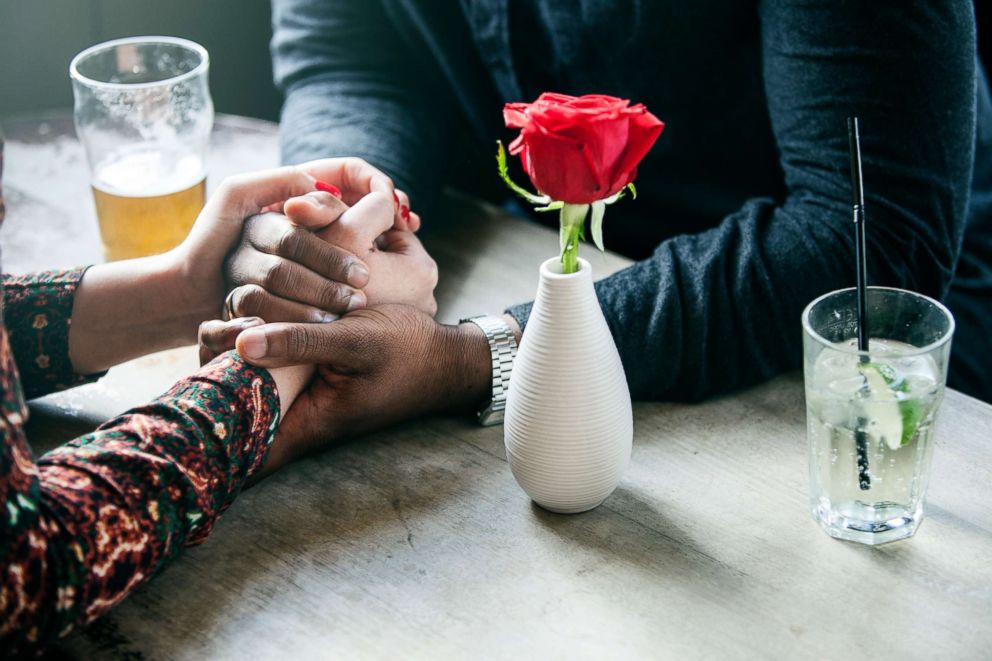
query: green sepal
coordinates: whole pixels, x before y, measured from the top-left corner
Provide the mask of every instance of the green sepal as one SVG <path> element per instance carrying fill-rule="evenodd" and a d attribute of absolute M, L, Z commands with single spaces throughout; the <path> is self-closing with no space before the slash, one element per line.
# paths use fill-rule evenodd
<path fill-rule="evenodd" d="M 509 176 L 506 151 L 501 141 L 497 141 L 498 147 L 497 157 L 498 171 L 499 175 L 509 188 L 514 192 L 531 203 L 537 205 L 548 205 L 553 202 L 548 196 L 534 194 L 515 183 Z"/>
<path fill-rule="evenodd" d="M 632 182 L 613 195 L 601 201 L 607 205 L 611 205 L 623 198 L 628 192 L 632 195 L 632 199 L 636 199 L 637 195 L 636 190 Z"/>
<path fill-rule="evenodd" d="M 603 240 L 602 226 L 606 205 L 604 201 L 598 201 L 591 204 L 591 221 L 590 225 L 593 242 L 601 252 L 605 252 L 605 248 Z"/>
<path fill-rule="evenodd" d="M 534 211 L 541 212 L 558 211 L 564 206 L 564 202 L 556 201 L 551 203 L 546 206 L 540 207 L 535 208 Z"/>

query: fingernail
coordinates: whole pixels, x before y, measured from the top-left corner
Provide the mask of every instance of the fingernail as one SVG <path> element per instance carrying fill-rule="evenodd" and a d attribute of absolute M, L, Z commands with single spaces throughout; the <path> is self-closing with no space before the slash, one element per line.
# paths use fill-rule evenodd
<path fill-rule="evenodd" d="M 352 294 L 347 307 L 348 312 L 365 307 L 367 303 L 366 297 L 364 293 L 360 291 L 357 291 Z"/>
<path fill-rule="evenodd" d="M 338 319 L 338 315 L 329 312 L 317 310 L 314 314 L 314 323 L 329 323 L 334 321 Z"/>
<path fill-rule="evenodd" d="M 342 193 L 340 189 L 336 186 L 316 179 L 315 188 L 319 191 L 327 192 L 337 198 L 342 198 Z"/>
<path fill-rule="evenodd" d="M 248 330 L 240 335 L 239 340 L 240 347 L 245 357 L 252 359 L 260 359 L 266 356 L 267 348 L 267 341 L 265 333 L 259 330 Z"/>
<path fill-rule="evenodd" d="M 410 208 L 406 205 L 400 206 L 401 217 L 405 220 L 409 220 L 410 216 Z"/>
<path fill-rule="evenodd" d="M 368 283 L 370 275 L 369 269 L 363 263 L 354 263 L 348 268 L 347 281 L 349 285 L 360 288 L 365 286 Z"/>
<path fill-rule="evenodd" d="M 394 205 L 395 207 L 399 207 L 400 206 L 400 202 L 395 190 L 392 192 L 392 196 L 394 201 Z"/>

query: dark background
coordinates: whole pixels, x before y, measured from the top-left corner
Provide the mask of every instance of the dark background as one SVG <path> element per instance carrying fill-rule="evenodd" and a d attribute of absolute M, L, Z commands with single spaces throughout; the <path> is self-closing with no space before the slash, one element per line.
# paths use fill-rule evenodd
<path fill-rule="evenodd" d="M 50 0 L 0 0 L 0 118 L 48 109 L 72 107 L 72 95 L 68 72 L 69 62 L 76 53 L 91 45 L 114 38 L 141 35 L 163 35 L 183 37 L 204 44 L 211 56 L 210 87 L 217 111 L 277 120 L 281 99 L 273 85 L 268 46 L 271 35 L 270 4 L 267 0 Z"/>
<path fill-rule="evenodd" d="M 0 0 L 0 118 L 46 109 L 71 107 L 72 97 L 67 71 L 69 62 L 74 54 L 93 44 L 118 37 L 157 34 L 183 37 L 202 43 L 211 54 L 210 84 L 217 111 L 277 120 L 281 100 L 272 83 L 268 46 L 271 35 L 269 0 L 48 0 Z M 992 0 L 980 0 L 975 7 L 979 25 L 979 47 L 987 71 L 992 67 Z"/>
<path fill-rule="evenodd" d="M 976 14 L 976 18 L 978 25 L 978 41 L 979 51 L 986 73 L 992 68 L 992 3 L 988 0 L 978 0 L 975 6 Z"/>

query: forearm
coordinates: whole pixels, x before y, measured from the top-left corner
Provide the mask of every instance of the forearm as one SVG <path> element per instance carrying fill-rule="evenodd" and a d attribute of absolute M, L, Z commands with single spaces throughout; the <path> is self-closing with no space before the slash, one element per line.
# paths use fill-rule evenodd
<path fill-rule="evenodd" d="M 753 198 L 710 230 L 664 241 L 651 258 L 597 284 L 597 293 L 622 358 L 632 393 L 637 398 L 692 400 L 743 387 L 801 364 L 801 311 L 816 295 L 855 284 L 846 116 L 861 116 L 870 284 L 906 288 L 939 298 L 947 291 L 958 258 L 970 186 L 975 120 L 975 57 L 972 7 L 963 0 L 950 1 L 858 4 L 864 11 L 858 21 L 850 21 L 846 2 L 789 2 L 761 1 L 763 71 L 769 110 L 787 194 Z M 511 310 L 523 321 L 527 306 Z"/>
<path fill-rule="evenodd" d="M 695 401 L 751 385 L 801 365 L 801 314 L 805 306 L 820 294 L 854 285 L 853 229 L 844 204 L 831 205 L 795 198 L 778 205 L 770 200 L 755 200 L 725 219 L 717 228 L 693 235 L 685 235 L 663 242 L 651 257 L 596 283 L 596 294 L 621 357 L 632 396 L 637 399 Z M 871 283 L 914 289 L 939 297 L 942 282 L 915 264 L 927 258 L 923 254 L 903 251 L 884 255 L 876 242 L 873 254 L 879 257 L 870 267 Z M 510 307 L 509 312 L 525 325 L 531 304 Z M 883 213 L 871 214 L 881 224 Z"/>
<path fill-rule="evenodd" d="M 105 613 L 179 554 L 183 546 L 203 541 L 223 511 L 265 459 L 279 418 L 276 389 L 265 371 L 246 366 L 232 353 L 219 358 L 157 400 L 114 419 L 97 430 L 43 456 L 35 466 L 22 438 L 12 446 L 14 454 L 0 460 L 0 489 L 5 506 L 0 509 L 0 567 L 10 568 L 8 576 L 31 576 L 19 589 L 6 592 L 0 582 L 0 649 L 26 651 L 59 637 Z"/>
<path fill-rule="evenodd" d="M 197 289 L 184 272 L 185 266 L 174 252 L 157 256 L 97 265 L 88 269 L 77 289 L 73 306 L 69 339 L 69 354 L 76 371 L 85 374 L 99 371 L 124 361 L 155 351 L 195 343 L 197 328 L 201 321 L 219 316 L 222 303 L 222 292 L 203 291 L 215 278 L 204 278 Z"/>

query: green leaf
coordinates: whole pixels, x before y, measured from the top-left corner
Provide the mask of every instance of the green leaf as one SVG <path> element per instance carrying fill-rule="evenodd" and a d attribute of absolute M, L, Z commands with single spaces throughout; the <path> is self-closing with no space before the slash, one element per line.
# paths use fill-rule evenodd
<path fill-rule="evenodd" d="M 601 252 L 605 252 L 605 248 L 603 240 L 602 229 L 602 224 L 605 213 L 605 203 L 601 201 L 591 203 L 591 230 L 593 241 L 597 247 Z"/>
<path fill-rule="evenodd" d="M 506 151 L 501 141 L 497 141 L 498 147 L 497 158 L 498 170 L 499 175 L 511 190 L 529 202 L 536 205 L 548 205 L 552 203 L 551 198 L 545 195 L 539 195 L 532 193 L 515 183 L 509 176 Z"/>

